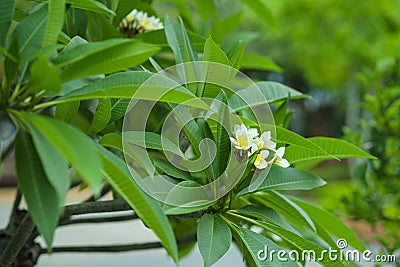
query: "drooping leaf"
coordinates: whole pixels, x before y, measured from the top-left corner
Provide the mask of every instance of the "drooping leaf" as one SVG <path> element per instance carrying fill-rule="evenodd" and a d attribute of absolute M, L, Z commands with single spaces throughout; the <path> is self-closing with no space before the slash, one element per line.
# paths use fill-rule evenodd
<path fill-rule="evenodd" d="M 204 266 L 211 266 L 221 258 L 227 252 L 230 247 L 232 239 L 231 232 L 228 225 L 220 218 L 216 216 L 209 214 L 203 215 L 198 224 L 197 231 L 197 238 L 199 249 L 204 261 Z"/>
<path fill-rule="evenodd" d="M 59 34 L 62 29 L 63 24 L 64 22 L 65 4 L 65 0 L 49 0 L 48 5 L 48 16 L 45 31 L 43 42 L 43 47 L 44 47 L 51 45 L 56 44 Z"/>
<path fill-rule="evenodd" d="M 28 210 L 39 231 L 42 235 L 48 247 L 50 253 L 54 234 L 58 221 L 58 201 L 57 194 L 50 182 L 48 180 L 42 164 L 33 144 L 29 134 L 20 129 L 17 134 L 15 146 L 16 172 L 17 172 L 18 184 L 24 196 L 28 206 Z"/>
<path fill-rule="evenodd" d="M 15 4 L 15 0 L 4 0 L 0 2 L 0 46 L 4 47 L 5 42 L 8 34 L 11 23 L 13 17 Z"/>
<path fill-rule="evenodd" d="M 276 190 L 308 190 L 325 185 L 327 183 L 320 178 L 312 174 L 293 168 L 284 168 L 274 165 L 263 182 L 255 191 Z M 237 195 L 249 193 L 247 188 L 243 190 Z"/>
<path fill-rule="evenodd" d="M 324 154 L 320 152 L 313 150 L 304 150 L 298 149 L 294 146 L 288 146 L 285 153 L 285 157 L 289 162 L 294 163 L 302 162 L 311 160 L 324 159 L 329 159 L 333 156 L 339 159 L 346 158 L 366 158 L 375 159 L 375 157 L 371 155 L 352 144 L 344 140 L 326 137 L 313 137 L 307 139 L 322 148 L 326 153 Z"/>
<path fill-rule="evenodd" d="M 108 124 L 110 120 L 111 116 L 111 100 L 107 98 L 105 99 L 101 99 L 98 104 L 97 108 L 94 114 L 91 126 L 89 130 L 88 135 L 91 136 L 99 132 L 105 128 Z"/>
<path fill-rule="evenodd" d="M 95 191 L 99 190 L 102 182 L 102 178 L 100 170 L 101 166 L 99 158 L 95 147 L 93 141 L 73 127 L 59 121 L 45 117 L 32 113 L 18 113 L 18 116 L 25 120 L 33 126 L 72 166 L 76 171 L 90 186 Z"/>
<path fill-rule="evenodd" d="M 70 182 L 68 170 L 68 165 L 66 161 L 62 156 L 49 142 L 49 141 L 34 128 L 30 126 L 30 131 L 34 145 L 35 145 L 37 153 L 42 163 L 44 171 L 48 180 L 51 184 L 57 194 L 58 200 L 60 207 L 64 204 L 65 198 L 70 186 Z"/>
<path fill-rule="evenodd" d="M 244 55 L 242 64 L 242 68 L 248 69 L 265 70 L 267 71 L 282 72 L 282 68 L 278 65 L 271 59 L 265 56 L 265 55 L 253 53 L 249 53 Z"/>
<path fill-rule="evenodd" d="M 337 217 L 322 208 L 305 201 L 299 199 L 294 197 L 290 197 L 290 199 L 300 206 L 303 210 L 307 212 L 312 219 L 317 222 L 325 229 L 329 232 L 336 236 L 336 237 L 345 239 L 349 245 L 360 251 L 364 251 L 365 247 L 353 231 L 343 222 Z"/>
<path fill-rule="evenodd" d="M 109 182 L 116 191 L 125 199 L 146 225 L 152 229 L 160 239 L 161 242 L 176 263 L 178 260 L 178 250 L 175 237 L 171 226 L 167 218 L 164 214 L 159 204 L 145 193 L 141 189 L 132 177 L 125 163 L 113 154 L 100 146 L 98 148 L 103 165 L 103 172 Z"/>

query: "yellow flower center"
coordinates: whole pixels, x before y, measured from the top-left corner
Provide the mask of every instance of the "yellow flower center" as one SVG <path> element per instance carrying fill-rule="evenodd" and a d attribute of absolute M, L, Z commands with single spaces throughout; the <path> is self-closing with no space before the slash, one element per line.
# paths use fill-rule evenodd
<path fill-rule="evenodd" d="M 238 147 L 243 148 L 247 147 L 249 143 L 249 138 L 246 136 L 239 135 L 237 139 L 238 143 Z"/>
<path fill-rule="evenodd" d="M 259 154 L 258 154 L 255 160 L 254 165 L 258 166 L 259 165 L 261 164 L 262 157 L 261 153 Z"/>

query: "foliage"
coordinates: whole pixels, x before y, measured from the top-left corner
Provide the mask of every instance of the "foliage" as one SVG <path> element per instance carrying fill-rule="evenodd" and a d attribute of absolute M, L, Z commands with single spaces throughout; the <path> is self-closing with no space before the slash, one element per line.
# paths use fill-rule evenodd
<path fill-rule="evenodd" d="M 0 110 L 10 119 L 17 129 L 15 160 L 19 186 L 28 204 L 28 210 L 50 253 L 58 218 L 63 215 L 65 195 L 71 183 L 68 171 L 73 171 L 98 197 L 104 183 L 109 183 L 115 192 L 114 196 L 123 198 L 147 226 L 153 230 L 173 260 L 178 263 L 179 255 L 188 249 L 176 243 L 180 226 L 186 224 L 185 233 L 197 232 L 198 244 L 206 266 L 210 266 L 226 253 L 232 240 L 242 250 L 247 266 L 268 266 L 268 262 L 259 261 L 255 253 L 267 243 L 278 249 L 282 247 L 301 251 L 310 249 L 319 252 L 334 242 L 334 237 L 346 236 L 350 245 L 362 251 L 363 245 L 343 223 L 337 220 L 338 227 L 331 227 L 330 214 L 314 205 L 288 196 L 285 190 L 307 190 L 323 185 L 324 181 L 320 178 L 295 168 L 297 162 L 355 157 L 374 158 L 369 154 L 345 141 L 320 137 L 307 139 L 286 129 L 291 117 L 287 109 L 287 102 L 305 96 L 296 90 L 276 83 L 265 81 L 258 83 L 262 97 L 255 100 L 254 87 L 244 87 L 242 97 L 253 97 L 254 102 L 245 105 L 233 88 L 223 88 L 212 83 L 186 83 L 172 88 L 169 83 L 155 84 L 141 91 L 140 87 L 162 70 L 158 60 L 169 66 L 179 63 L 195 62 L 200 58 L 232 70 L 221 74 L 211 66 L 205 71 L 209 79 L 231 79 L 241 67 L 246 44 L 238 38 L 222 48 L 210 37 L 206 40 L 195 33 L 186 30 L 183 22 L 166 17 L 164 30 L 140 33 L 132 38 L 125 38 L 117 29 L 121 19 L 135 7 L 137 0 L 128 5 L 125 1 L 108 1 L 100 2 L 92 0 L 41 1 L 26 12 L 14 7 L 14 0 L 2 1 L 0 11 L 2 65 Z M 132 171 L 123 160 L 123 153 L 141 167 L 140 172 L 155 170 L 176 186 L 197 187 L 214 182 L 224 173 L 237 150 L 230 144 L 234 123 L 229 124 L 231 117 L 240 118 L 248 126 L 261 131 L 273 127 L 269 124 L 259 124 L 250 111 L 252 106 L 273 108 L 277 134 L 270 139 L 280 148 L 271 151 L 270 172 L 256 171 L 257 150 L 248 158 L 245 150 L 240 161 L 245 170 L 229 192 L 225 192 L 216 199 L 201 205 L 176 206 L 164 205 L 147 194 L 139 184 L 141 173 Z M 145 132 L 132 132 L 128 139 L 133 145 L 146 147 L 145 154 L 139 154 L 125 149 L 121 138 L 123 118 L 131 98 L 138 102 L 142 100 L 156 104 L 147 121 Z M 186 112 L 174 112 L 175 119 L 183 121 L 178 144 L 171 142 L 165 149 L 161 128 L 168 112 L 179 104 L 184 108 L 207 109 L 212 114 L 185 121 Z M 191 147 L 194 161 L 202 158 L 203 138 L 213 143 L 217 157 L 203 169 L 196 172 L 179 169 L 166 159 L 165 151 L 181 156 Z M 287 149 L 285 156 L 292 164 L 292 168 L 283 168 L 275 164 L 281 160 L 285 145 Z M 246 1 L 254 11 L 267 10 L 261 1 Z M 316 258 L 324 266 L 343 266 L 348 263 Z M 199 215 L 199 224 L 187 224 L 186 213 Z M 196 68 L 189 64 L 185 72 L 185 80 L 196 76 Z M 144 1 L 137 5 L 151 13 L 153 8 Z M 175 56 L 175 61 L 165 54 L 171 49 Z M 252 230 L 256 226 L 263 230 L 258 233 Z M 203 100 L 204 95 L 213 101 L 209 103 Z M 273 236 L 279 236 L 282 241 L 276 241 Z M 260 182 L 254 187 L 253 178 Z M 227 128 L 221 122 L 233 126 Z M 293 267 L 298 263 L 288 262 Z M 169 218 L 173 214 L 179 218 Z"/>
<path fill-rule="evenodd" d="M 366 92 L 362 106 L 364 111 L 364 115 L 360 122 L 361 131 L 355 131 L 345 128 L 346 137 L 353 142 L 366 148 L 379 159 L 371 161 L 363 160 L 357 163 L 354 173 L 356 184 L 349 196 L 343 197 L 343 201 L 346 206 L 348 214 L 355 219 L 364 219 L 374 226 L 379 222 L 385 222 L 385 226 L 389 231 L 385 241 L 385 237 L 379 237 L 390 253 L 400 248 L 398 242 L 390 245 L 392 238 L 398 239 L 397 227 L 400 219 L 400 213 L 398 209 L 400 201 L 400 181 L 399 155 L 400 145 L 400 89 L 399 82 L 398 61 L 394 59 L 379 60 L 374 69 L 366 69 L 359 76 Z"/>

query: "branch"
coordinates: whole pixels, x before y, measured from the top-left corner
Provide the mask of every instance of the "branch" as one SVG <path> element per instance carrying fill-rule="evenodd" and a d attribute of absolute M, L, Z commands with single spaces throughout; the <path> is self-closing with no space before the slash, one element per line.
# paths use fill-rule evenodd
<path fill-rule="evenodd" d="M 28 214 L 23 218 L 15 233 L 11 238 L 7 246 L 3 252 L 0 258 L 0 267 L 10 267 L 15 260 L 17 256 L 26 243 L 29 239 L 35 227 L 35 225 Z"/>
<path fill-rule="evenodd" d="M 100 193 L 99 196 L 97 196 L 93 195 L 84 201 L 82 202 L 92 202 L 97 200 L 98 199 L 99 199 L 105 195 L 109 192 L 110 192 L 112 188 L 110 184 L 106 183 L 102 188 Z"/>
<path fill-rule="evenodd" d="M 19 206 L 21 201 L 22 196 L 20 191 L 18 187 L 17 186 L 16 194 L 13 206 L 10 217 L 9 222 L 7 227 L 9 230 L 12 226 L 14 222 L 14 219 L 18 211 Z"/>
<path fill-rule="evenodd" d="M 97 213 L 113 212 L 124 211 L 132 210 L 128 203 L 122 199 L 118 199 L 114 200 L 89 202 L 79 204 L 69 205 L 65 206 L 64 213 L 63 217 L 68 217 L 74 215 L 90 214 Z"/>
<path fill-rule="evenodd" d="M 137 219 L 140 218 L 135 214 L 131 214 L 133 215 L 126 215 L 110 217 L 90 218 L 73 219 L 69 217 L 70 218 L 61 219 L 59 222 L 58 226 L 62 226 L 74 224 L 89 223 L 99 223 L 118 222 Z"/>
<path fill-rule="evenodd" d="M 141 243 L 124 245 L 104 246 L 78 246 L 54 247 L 52 250 L 53 253 L 70 252 L 87 252 L 85 253 L 92 252 L 124 252 L 138 250 L 153 249 L 157 248 L 161 248 L 164 246 L 159 242 L 150 242 L 148 243 Z M 177 240 L 178 245 L 184 245 L 189 244 L 196 241 L 196 236 L 192 234 L 191 236 L 187 236 Z M 41 249 L 40 254 L 44 254 L 47 253 L 47 249 Z"/>

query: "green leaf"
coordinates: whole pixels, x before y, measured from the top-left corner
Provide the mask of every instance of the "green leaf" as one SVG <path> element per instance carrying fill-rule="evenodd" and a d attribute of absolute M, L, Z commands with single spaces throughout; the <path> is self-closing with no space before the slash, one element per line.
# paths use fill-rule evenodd
<path fill-rule="evenodd" d="M 124 70 L 130 67 L 137 66 L 145 61 L 160 49 L 156 46 L 127 39 L 110 39 L 105 41 L 83 44 L 79 45 L 71 49 L 60 54 L 60 55 L 53 59 L 54 64 L 59 67 L 64 66 L 63 70 L 60 75 L 62 80 L 65 81 L 72 80 L 81 77 L 89 76 L 93 75 L 110 73 Z"/>
<path fill-rule="evenodd" d="M 322 208 L 294 197 L 288 197 L 298 205 L 305 211 L 307 212 L 312 219 L 320 224 L 326 230 L 334 235 L 338 238 L 342 238 L 346 240 L 349 245 L 360 251 L 365 251 L 365 246 L 359 239 L 355 233 L 344 223 L 337 217 Z"/>
<path fill-rule="evenodd" d="M 77 172 L 89 185 L 94 191 L 99 190 L 102 182 L 102 178 L 100 170 L 101 166 L 99 158 L 96 151 L 95 145 L 92 140 L 76 129 L 66 124 L 59 121 L 31 113 L 18 113 L 19 117 L 33 125 L 36 130 L 48 140 L 52 145 L 74 168 Z"/>
<path fill-rule="evenodd" d="M 80 101 L 70 101 L 72 102 L 62 103 L 57 105 L 56 107 L 55 114 L 55 118 L 61 121 L 63 121 L 67 123 L 69 123 L 78 112 L 80 104 Z"/>
<path fill-rule="evenodd" d="M 117 99 L 113 101 L 112 102 L 111 111 L 111 115 L 110 122 L 112 122 L 116 121 L 124 116 L 127 111 L 127 107 L 128 107 L 131 100 L 129 99 Z"/>
<path fill-rule="evenodd" d="M 297 263 L 292 261 L 286 254 L 286 256 L 284 261 L 279 261 L 277 257 L 275 257 L 272 259 L 269 258 L 269 252 L 272 250 L 279 251 L 283 249 L 269 239 L 262 235 L 254 232 L 248 229 L 244 228 L 232 224 L 232 229 L 236 232 L 241 241 L 245 246 L 250 255 L 257 267 L 285 266 L 289 266 L 293 267 L 298 265 Z M 265 257 L 265 260 L 261 260 Z M 264 254 L 267 253 L 267 255 Z"/>
<path fill-rule="evenodd" d="M 298 225 L 302 227 L 306 226 L 310 228 L 311 230 L 315 231 L 316 229 L 312 219 L 308 215 L 307 213 L 300 208 L 297 204 L 290 200 L 285 196 L 277 192 L 271 190 L 266 193 L 259 195 L 255 196 L 255 199 L 265 206 L 272 208 L 284 217 L 289 220 Z"/>
<path fill-rule="evenodd" d="M 280 83 L 267 81 L 262 82 L 258 82 L 245 89 L 240 91 L 240 95 L 236 94 L 231 97 L 228 101 L 229 105 L 236 111 L 247 108 L 249 104 L 247 104 L 242 100 L 240 96 L 244 96 L 252 106 L 256 106 L 260 105 L 269 104 L 286 99 L 289 95 L 291 99 L 296 99 L 303 98 L 307 97 L 307 96 L 298 91 Z M 259 90 L 266 99 L 259 99 Z"/>
<path fill-rule="evenodd" d="M 64 203 L 66 195 L 69 189 L 70 183 L 69 175 L 68 170 L 68 165 L 66 161 L 62 156 L 49 142 L 46 138 L 42 135 L 33 127 L 29 127 L 32 138 L 38 154 L 43 164 L 43 168 L 48 180 L 51 184 L 57 194 L 59 206 L 61 207 Z"/>
<path fill-rule="evenodd" d="M 247 42 L 243 42 L 239 41 L 238 43 L 237 41 L 237 47 L 234 47 L 230 50 L 228 55 L 230 64 L 233 68 L 238 70 L 241 68 L 243 60 L 244 54 L 247 44 Z"/>
<path fill-rule="evenodd" d="M 223 50 L 216 44 L 212 38 L 213 37 L 209 37 L 206 41 L 204 47 L 203 57 L 203 61 L 207 61 L 219 63 L 226 65 L 229 65 L 229 61 Z"/>
<path fill-rule="evenodd" d="M 242 64 L 242 68 L 248 69 L 265 70 L 267 71 L 282 72 L 282 68 L 276 64 L 273 60 L 261 54 L 251 53 L 244 55 Z"/>
<path fill-rule="evenodd" d="M 109 16 L 111 15 L 115 15 L 115 13 L 100 2 L 95 0 L 65 0 L 66 3 L 70 5 L 70 7 L 75 8 L 81 9 Z M 42 2 L 46 2 L 48 0 L 37 0 Z"/>
<path fill-rule="evenodd" d="M 0 3 L 0 46 L 4 47 L 5 42 L 11 25 L 11 22 L 13 18 L 15 4 L 15 0 L 2 0 Z"/>
<path fill-rule="evenodd" d="M 245 1 L 243 0 L 244 4 L 245 4 L 256 14 L 258 18 L 265 22 L 265 23 L 271 27 L 276 30 L 278 29 L 278 25 L 275 19 L 270 10 L 262 1 L 263 0 L 247 0 Z"/>
<path fill-rule="evenodd" d="M 5 79 L 8 86 L 12 83 L 18 71 L 19 57 L 18 37 L 14 36 L 13 38 L 8 52 L 9 56 L 6 56 L 4 61 L 4 65 Z"/>
<path fill-rule="evenodd" d="M 61 30 L 64 22 L 65 4 L 65 0 L 49 0 L 48 5 L 48 15 L 46 27 L 42 46 L 44 47 L 55 44 L 57 43 L 58 37 Z"/>
<path fill-rule="evenodd" d="M 45 58 L 41 57 L 35 62 L 34 62 L 31 68 L 30 82 L 29 85 L 29 91 L 34 91 L 43 89 L 47 91 L 56 93 L 61 90 L 61 83 L 57 67 L 51 65 L 51 63 Z"/>
<path fill-rule="evenodd" d="M 219 107 L 217 107 L 218 113 L 217 127 L 216 140 L 217 150 L 216 159 L 216 177 L 220 177 L 224 172 L 228 163 L 230 153 L 231 149 L 231 144 L 227 130 L 232 129 L 231 125 L 230 116 L 230 111 L 227 105 L 227 100 L 226 96 L 223 91 L 222 91 L 216 99 L 221 102 L 217 102 Z"/>
<path fill-rule="evenodd" d="M 146 84 L 139 91 L 138 89 L 153 75 L 152 73 L 135 71 L 128 71 L 130 72 L 118 73 L 110 75 L 105 78 L 89 84 L 88 85 L 77 89 L 49 103 L 45 103 L 40 107 L 42 108 L 46 106 L 70 101 L 100 98 L 131 98 L 157 101 L 170 102 L 179 104 L 185 102 L 185 105 L 209 109 L 207 105 L 202 100 L 197 98 L 185 88 L 181 87 L 177 87 L 175 83 L 164 77 L 157 77 L 157 85 L 153 82 Z"/>
<path fill-rule="evenodd" d="M 28 210 L 30 215 L 37 226 L 39 231 L 42 235 L 48 247 L 50 253 L 54 234 L 58 221 L 58 202 L 57 193 L 47 179 L 43 166 L 31 140 L 29 134 L 20 129 L 17 134 L 15 146 L 16 172 L 17 172 L 18 184 L 23 194 L 28 206 Z"/>
<path fill-rule="evenodd" d="M 169 45 L 173 51 L 176 59 L 176 64 L 184 63 L 192 61 L 198 61 L 197 54 L 193 47 L 191 43 L 188 35 L 183 24 L 182 20 L 180 21 L 180 25 L 169 17 L 167 16 L 165 20 L 165 32 L 167 40 Z"/>
<path fill-rule="evenodd" d="M 163 245 L 174 260 L 176 262 L 178 262 L 178 250 L 175 237 L 171 226 L 158 203 L 141 190 L 139 186 L 132 177 L 124 162 L 113 154 L 102 147 L 98 146 L 99 153 L 103 163 L 103 172 L 111 185 L 129 204 L 147 226 L 151 228 L 157 235 Z"/>
<path fill-rule="evenodd" d="M 199 249 L 204 261 L 204 266 L 211 266 L 221 258 L 229 249 L 231 244 L 232 238 L 231 232 L 228 225 L 220 218 L 216 216 L 209 214 L 203 215 L 198 224 L 197 233 L 197 238 Z"/>
<path fill-rule="evenodd" d="M 90 128 L 87 135 L 91 136 L 99 132 L 105 128 L 108 124 L 110 120 L 111 116 L 111 100 L 107 98 L 105 99 L 101 99 L 94 114 L 93 120 Z"/>
<path fill-rule="evenodd" d="M 325 185 L 327 183 L 320 178 L 312 174 L 293 168 L 284 168 L 274 165 L 271 169 L 267 176 L 262 183 L 255 191 L 276 190 L 308 190 Z M 248 188 L 242 190 L 238 195 L 249 193 Z"/>
<path fill-rule="evenodd" d="M 153 158 L 153 162 L 155 167 L 166 173 L 168 175 L 175 178 L 187 180 L 193 180 L 193 179 L 189 172 L 183 170 L 174 166 L 167 161 L 163 159 Z"/>
<path fill-rule="evenodd" d="M 28 16 L 16 26 L 14 33 L 18 38 L 19 46 L 20 62 L 20 66 L 24 65 L 27 61 L 29 57 L 42 47 L 42 42 L 45 31 L 46 24 L 47 18 L 47 12 L 46 5 L 43 5 L 33 13 Z"/>
<path fill-rule="evenodd" d="M 333 157 L 340 159 L 345 158 L 364 158 L 377 159 L 371 155 L 352 144 L 344 140 L 326 137 L 313 137 L 307 139 L 321 148 L 325 153 L 314 150 L 301 150 L 294 146 L 290 146 L 286 148 L 285 154 L 285 158 L 292 164 L 311 160 L 322 159 L 331 159 L 333 155 Z"/>

